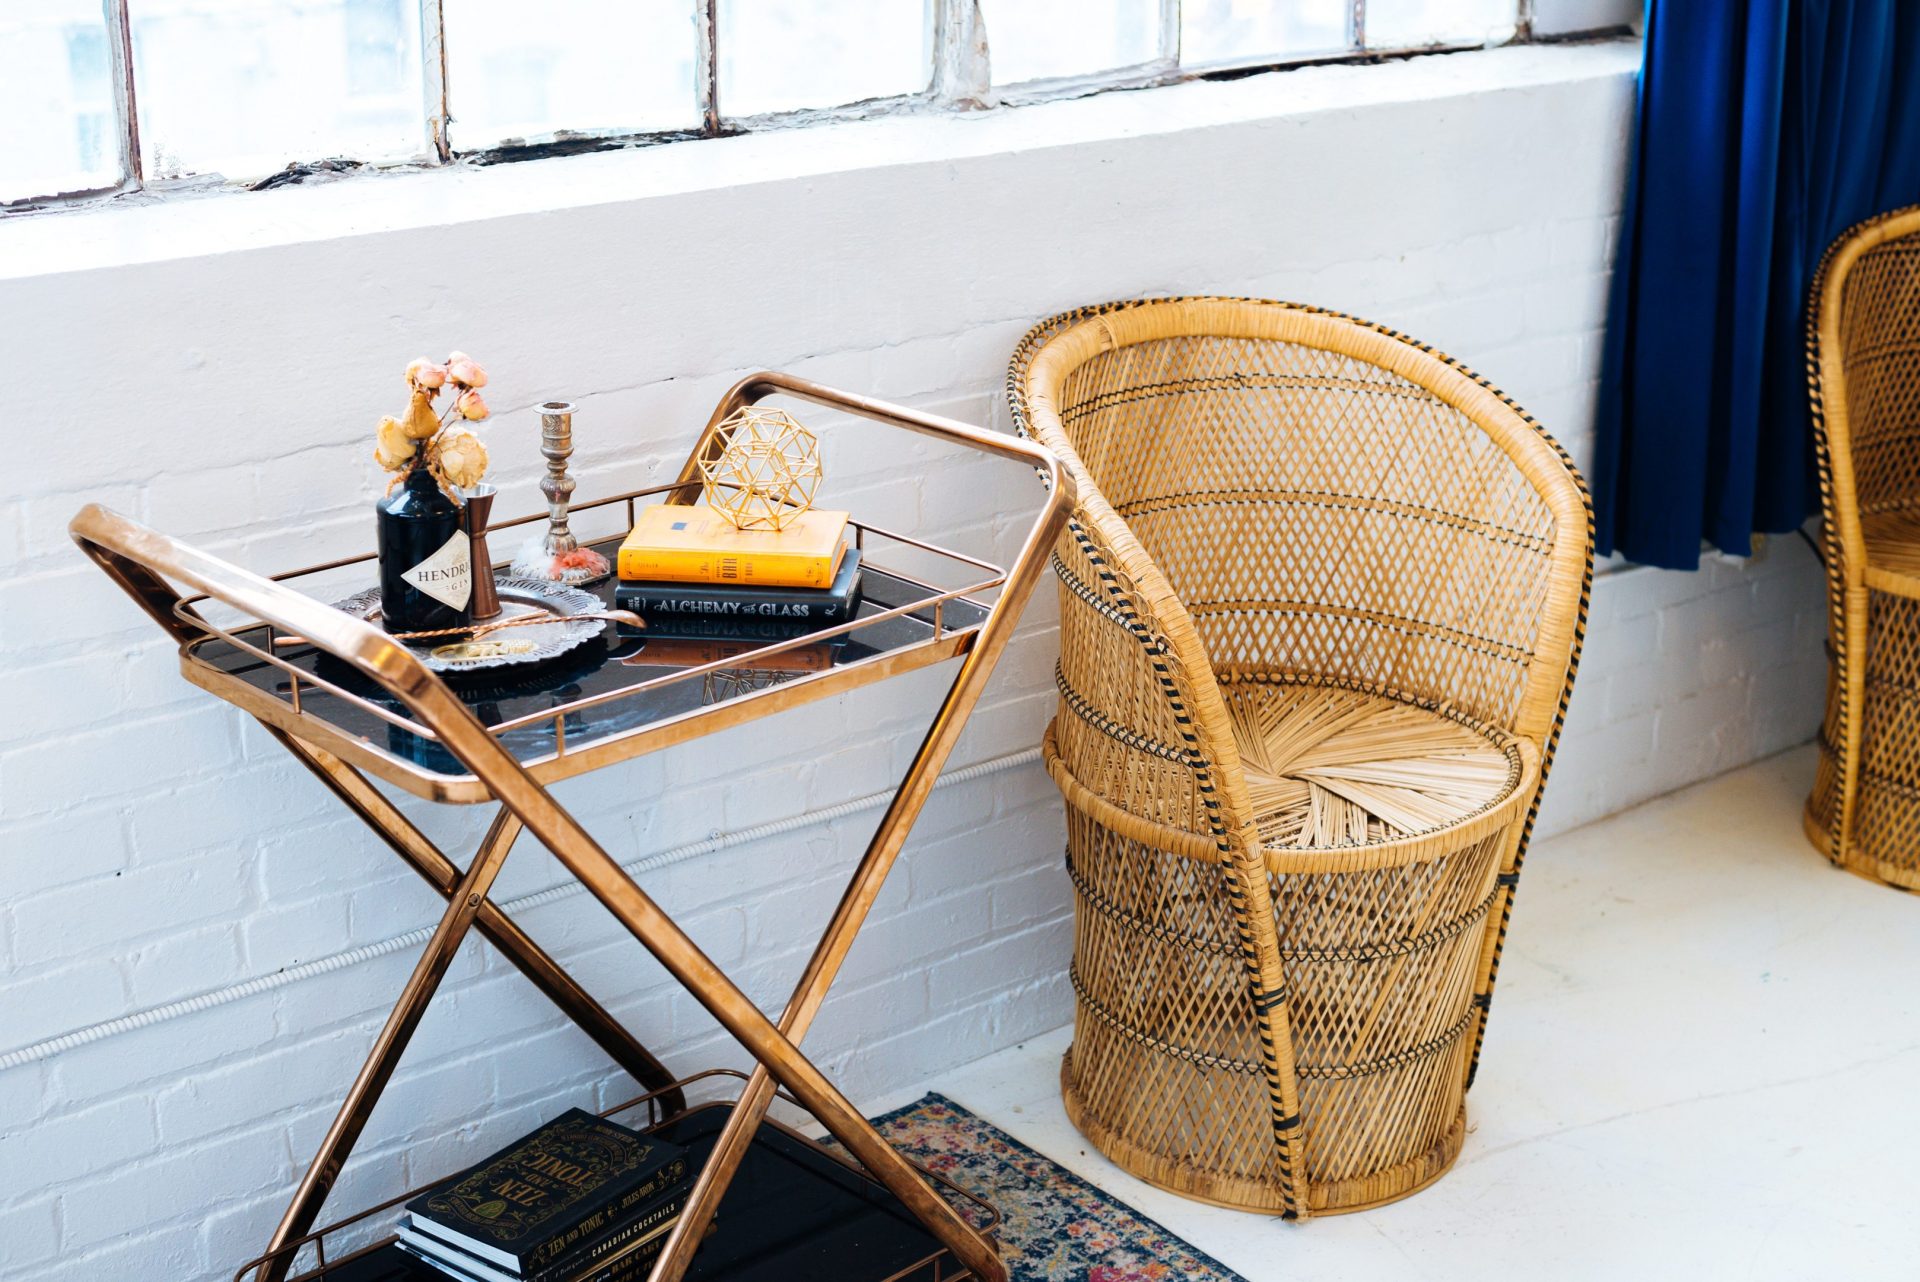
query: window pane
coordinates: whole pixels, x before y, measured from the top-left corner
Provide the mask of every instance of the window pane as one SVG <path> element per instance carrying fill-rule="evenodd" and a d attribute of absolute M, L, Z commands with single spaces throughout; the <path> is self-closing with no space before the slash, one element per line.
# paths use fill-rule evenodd
<path fill-rule="evenodd" d="M 926 6 L 918 0 L 839 0 L 827 5 L 814 0 L 720 0 L 717 39 L 720 68 L 719 101 L 724 116 L 736 117 L 808 107 L 821 107 L 923 91 L 930 81 L 931 60 Z"/>
<path fill-rule="evenodd" d="M 34 3 L 0 3 L 0 201 L 106 187 L 119 181 L 118 140 L 104 13 L 99 0 L 38 0 Z"/>
<path fill-rule="evenodd" d="M 1351 0 L 1183 0 L 1181 62 L 1186 65 L 1265 59 L 1276 61 L 1348 50 Z M 1368 0 L 1369 14 L 1375 0 Z"/>
<path fill-rule="evenodd" d="M 982 0 L 981 8 L 986 30 L 994 83 L 1007 84 L 1042 78 L 1077 75 L 1143 63 L 1158 57 L 1159 0 Z"/>
<path fill-rule="evenodd" d="M 1512 37 L 1515 27 L 1518 0 L 1368 0 L 1366 11 L 1366 41 L 1373 49 L 1412 48 L 1441 44 L 1466 45 L 1498 42 Z"/>
<path fill-rule="evenodd" d="M 452 146 L 469 151 L 566 130 L 632 132 L 691 127 L 698 123 L 694 77 L 696 37 L 694 0 L 550 0 L 536 5 L 523 0 L 446 0 L 444 14 Z"/>
<path fill-rule="evenodd" d="M 150 178 L 215 173 L 238 179 L 261 176 L 295 162 L 341 157 L 372 161 L 402 159 L 423 153 L 426 143 L 417 0 L 313 0 L 295 5 L 279 0 L 130 0 L 142 151 Z"/>

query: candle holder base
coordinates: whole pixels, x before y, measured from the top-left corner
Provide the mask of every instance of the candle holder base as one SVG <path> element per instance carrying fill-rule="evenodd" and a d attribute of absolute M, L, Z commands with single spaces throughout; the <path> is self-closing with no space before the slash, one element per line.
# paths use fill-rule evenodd
<path fill-rule="evenodd" d="M 612 566 L 604 555 L 589 547 L 577 547 L 572 550 L 557 553 L 549 549 L 544 535 L 530 536 L 517 550 L 511 572 L 516 577 L 545 579 L 574 586 L 589 586 L 603 581 L 612 576 Z"/>

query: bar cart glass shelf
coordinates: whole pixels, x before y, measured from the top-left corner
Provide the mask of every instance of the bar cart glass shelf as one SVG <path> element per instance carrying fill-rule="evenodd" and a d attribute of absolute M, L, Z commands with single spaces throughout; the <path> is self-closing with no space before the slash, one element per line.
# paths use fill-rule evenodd
<path fill-rule="evenodd" d="M 529 670 L 493 669 L 453 677 L 449 682 L 481 723 L 544 785 L 769 714 L 959 656 L 986 619 L 1006 574 L 992 564 L 857 521 L 849 522 L 863 557 L 863 593 L 857 616 L 848 623 L 764 643 L 700 665 L 650 663 L 645 630 L 609 627 L 577 650 Z M 211 632 L 183 645 L 180 662 L 187 680 L 415 795 L 444 802 L 477 803 L 493 799 L 485 788 L 399 701 L 316 646 L 260 622 Z M 668 484 L 573 505 L 574 514 L 614 508 L 628 514 L 681 488 Z M 274 576 L 274 581 L 299 589 L 318 576 L 332 577 L 374 559 L 368 554 Z M 203 630 L 206 596 L 191 596 L 175 607 L 183 623 Z M 888 551 L 906 551 L 925 575 L 885 567 Z M 620 534 L 586 543 L 612 560 Z M 589 589 L 612 609 L 614 580 Z M 545 519 L 536 514 L 494 527 L 504 529 Z"/>

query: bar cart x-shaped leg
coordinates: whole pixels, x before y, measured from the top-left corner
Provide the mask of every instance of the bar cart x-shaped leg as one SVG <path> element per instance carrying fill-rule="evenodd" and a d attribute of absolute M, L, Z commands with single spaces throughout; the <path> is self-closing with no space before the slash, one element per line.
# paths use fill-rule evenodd
<path fill-rule="evenodd" d="M 649 1091 L 662 1091 L 657 1104 L 668 1115 L 685 1107 L 682 1093 L 672 1087 L 673 1075 L 489 898 L 482 898 L 473 923 L 485 937 L 602 1050 Z M 455 864 L 432 844 L 391 802 L 352 767 L 264 722 L 264 728 L 317 776 L 355 814 L 446 899 L 453 897 L 463 876 Z M 521 830 L 515 820 L 508 841 Z"/>
<path fill-rule="evenodd" d="M 544 790 L 521 775 L 521 787 L 506 787 L 502 805 L 470 866 L 456 886 L 444 914 L 287 1211 L 269 1251 L 277 1251 L 306 1233 L 455 953 L 468 933 L 524 823 L 563 863 L 761 1063 L 755 1078 L 767 1073 L 785 1087 L 886 1186 L 908 1206 L 977 1277 L 1002 1282 L 1006 1274 L 994 1250 L 879 1135 L 800 1052 Z M 732 1172 L 716 1173 L 712 1161 L 699 1182 L 716 1204 Z M 262 1269 L 263 1278 L 281 1279 L 293 1261 L 283 1254 Z M 853 919 L 839 913 L 839 954 L 851 943 Z M 666 1259 L 656 1266 L 655 1278 L 677 1277 L 692 1256 L 689 1249 L 673 1275 Z M 831 931 L 822 951 L 835 941 Z"/>
<path fill-rule="evenodd" d="M 258 1278 L 279 1282 L 294 1264 L 292 1246 L 308 1231 L 461 942 L 476 926 L 608 1053 L 647 1087 L 667 1081 L 665 1069 L 487 897 L 520 830 L 530 831 L 758 1061 L 653 1271 L 654 1282 L 680 1282 L 706 1226 L 766 1115 L 777 1083 L 789 1092 L 937 1237 L 976 1278 L 1004 1282 L 1006 1272 L 995 1250 L 890 1146 L 798 1048 L 875 899 L 1038 579 L 1073 502 L 1071 483 L 1052 456 L 1035 445 L 780 375 L 760 374 L 743 381 L 724 398 L 674 486 L 683 501 L 701 459 L 721 447 L 718 426 L 734 409 L 774 393 L 790 395 L 1030 464 L 1049 482 L 1049 493 L 995 602 L 963 651 L 962 665 L 777 1024 L 760 1011 L 437 678 L 410 653 L 370 626 L 105 511 L 88 507 L 71 525 L 81 546 L 182 644 L 204 634 L 239 644 L 195 610 L 193 601 L 214 598 L 271 627 L 293 632 L 381 686 L 460 763 L 500 806 L 486 836 L 463 874 L 356 769 L 287 725 L 260 718 L 273 735 L 448 900 L 445 911 L 277 1230 Z M 184 602 L 166 580 L 194 585 L 205 597 Z"/>

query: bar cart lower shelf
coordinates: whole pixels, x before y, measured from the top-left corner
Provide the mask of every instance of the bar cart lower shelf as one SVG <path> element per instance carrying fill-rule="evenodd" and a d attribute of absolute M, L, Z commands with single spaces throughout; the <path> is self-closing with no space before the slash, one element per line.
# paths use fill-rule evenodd
<path fill-rule="evenodd" d="M 770 1119 L 755 1137 L 720 1206 L 713 1229 L 693 1259 L 688 1279 L 735 1282 L 957 1282 L 972 1277 L 898 1199 L 847 1158 Z M 287 1249 L 306 1267 L 288 1282 L 447 1282 L 446 1276 L 400 1252 L 390 1234 L 368 1244 L 366 1236 L 403 1215 L 402 1205 L 423 1190 L 416 1189 L 305 1236 Z M 704 1163 L 733 1105 L 725 1099 L 694 1104 L 642 1128 L 687 1148 L 694 1166 Z M 658 1099 L 731 1077 L 745 1083 L 746 1074 L 716 1068 L 605 1110 L 603 1116 L 632 1124 L 624 1115 L 656 1112 Z M 996 1208 L 923 1167 L 926 1176 L 975 1228 L 990 1234 L 1001 1221 Z M 235 1282 L 252 1278 L 271 1257 L 260 1257 L 238 1267 Z M 335 1259 L 333 1242 L 355 1242 Z"/>

